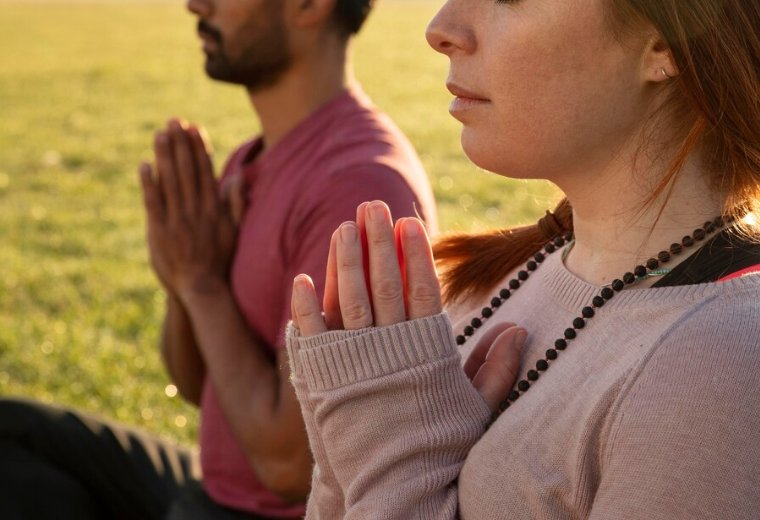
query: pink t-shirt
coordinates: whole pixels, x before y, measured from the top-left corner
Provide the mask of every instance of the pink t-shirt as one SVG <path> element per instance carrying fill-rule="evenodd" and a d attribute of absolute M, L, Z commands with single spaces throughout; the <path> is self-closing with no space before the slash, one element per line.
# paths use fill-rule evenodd
<path fill-rule="evenodd" d="M 272 352 L 284 346 L 285 327 L 290 318 L 290 296 L 293 278 L 302 272 L 311 275 L 321 298 L 330 237 L 341 222 L 355 219 L 356 208 L 361 202 L 379 199 L 388 203 L 394 218 L 421 215 L 433 233 L 437 227 L 433 195 L 423 168 L 413 148 L 388 117 L 379 112 L 357 86 L 353 87 L 314 112 L 275 146 L 258 158 L 263 143 L 258 139 L 243 145 L 231 157 L 222 176 L 241 171 L 249 185 L 247 209 L 242 223 L 237 252 L 232 268 L 232 287 L 239 306 L 251 330 Z M 225 506 L 278 518 L 297 518 L 305 514 L 304 506 L 289 504 L 262 486 L 249 465 L 222 413 L 212 384 L 207 378 L 202 397 L 200 440 L 204 487 L 212 499 Z"/>

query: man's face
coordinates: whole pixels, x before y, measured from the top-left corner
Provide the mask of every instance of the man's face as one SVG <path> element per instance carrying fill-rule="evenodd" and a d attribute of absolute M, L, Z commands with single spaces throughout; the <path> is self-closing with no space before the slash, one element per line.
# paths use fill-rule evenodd
<path fill-rule="evenodd" d="M 198 32 L 203 41 L 203 48 L 207 58 L 205 68 L 208 75 L 214 79 L 244 85 L 252 92 L 274 85 L 289 67 L 291 62 L 287 34 L 283 18 L 284 1 L 280 0 L 188 0 L 187 8 L 199 17 Z"/>

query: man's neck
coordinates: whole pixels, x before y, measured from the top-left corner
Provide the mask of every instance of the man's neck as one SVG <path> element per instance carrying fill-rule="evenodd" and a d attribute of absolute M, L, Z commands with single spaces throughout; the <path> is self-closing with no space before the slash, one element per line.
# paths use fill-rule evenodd
<path fill-rule="evenodd" d="M 269 88 L 248 93 L 253 106 L 260 119 L 265 152 L 273 147 L 294 128 L 311 114 L 326 103 L 340 95 L 349 86 L 351 79 L 351 72 L 347 62 L 347 48 L 326 50 L 318 56 L 313 56 L 295 61 L 290 68 L 280 79 L 277 84 Z"/>

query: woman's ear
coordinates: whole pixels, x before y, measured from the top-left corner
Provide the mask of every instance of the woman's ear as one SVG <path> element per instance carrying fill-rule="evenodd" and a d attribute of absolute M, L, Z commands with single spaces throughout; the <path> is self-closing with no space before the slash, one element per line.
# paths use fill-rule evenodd
<path fill-rule="evenodd" d="M 669 47 L 664 39 L 661 35 L 657 35 L 649 40 L 645 49 L 645 53 L 642 66 L 642 80 L 646 82 L 660 83 L 669 81 L 675 78 L 679 75 L 679 71 L 675 64 Z"/>

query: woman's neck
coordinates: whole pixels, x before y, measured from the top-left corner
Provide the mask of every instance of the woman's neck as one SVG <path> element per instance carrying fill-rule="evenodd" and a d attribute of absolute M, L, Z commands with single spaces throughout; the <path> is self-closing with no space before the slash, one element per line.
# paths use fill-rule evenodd
<path fill-rule="evenodd" d="M 643 204 L 656 182 L 656 176 L 646 176 L 647 172 L 618 169 L 617 173 L 602 175 L 564 188 L 573 206 L 576 243 L 564 262 L 571 272 L 588 282 L 602 285 L 618 278 L 670 246 L 722 213 L 722 198 L 710 184 L 704 170 L 693 161 L 686 164 L 665 202 L 665 194 L 647 205 Z M 667 265 L 669 269 L 690 255 L 683 254 Z M 653 279 L 649 284 L 642 282 L 635 286 L 640 288 L 653 284 Z M 657 170 L 650 165 L 648 172 Z"/>

